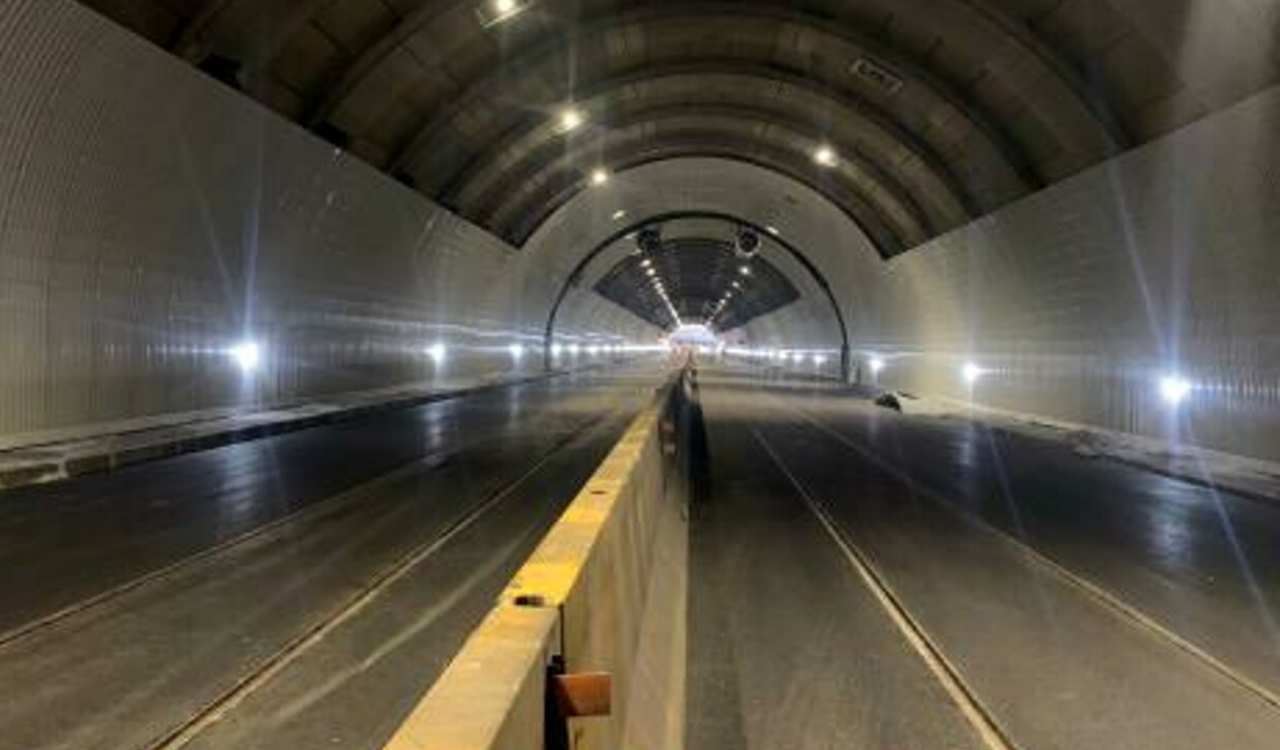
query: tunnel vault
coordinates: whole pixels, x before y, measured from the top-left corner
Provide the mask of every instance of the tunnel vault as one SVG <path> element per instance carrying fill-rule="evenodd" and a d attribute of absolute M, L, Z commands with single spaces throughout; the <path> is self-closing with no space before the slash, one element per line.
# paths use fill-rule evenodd
<path fill-rule="evenodd" d="M 1185 66 L 1177 51 L 1186 43 L 1177 24 L 1162 19 L 1192 12 L 1193 0 L 1179 0 L 1167 11 L 1142 13 L 1140 4 L 1115 0 L 1032 4 L 1007 0 L 944 0 L 932 3 L 751 0 L 716 2 L 700 0 L 509 0 L 514 11 L 495 16 L 491 0 L 208 0 L 178 4 L 165 0 L 82 0 L 213 76 L 512 244 L 521 246 L 550 212 L 589 186 L 593 170 L 620 170 L 655 158 L 703 154 L 751 160 L 811 185 L 862 225 L 883 258 L 897 255 L 1259 90 L 1271 77 L 1230 60 L 1263 58 L 1271 43 L 1266 23 L 1247 22 L 1254 3 L 1204 16 L 1200 42 L 1240 53 Z"/>

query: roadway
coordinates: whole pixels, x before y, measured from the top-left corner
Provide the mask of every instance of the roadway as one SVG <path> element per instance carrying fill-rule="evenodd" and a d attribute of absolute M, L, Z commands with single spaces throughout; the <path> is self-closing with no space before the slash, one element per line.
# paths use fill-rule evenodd
<path fill-rule="evenodd" d="M 64 748 L 379 748 L 491 605 L 494 598 L 662 380 L 659 370 L 640 368 L 560 377 L 123 469 L 116 473 L 0 493 L 0 686 L 0 749 L 17 750 Z"/>
<path fill-rule="evenodd" d="M 967 421 L 905 416 L 879 408 L 836 386 L 704 368 L 700 378 L 711 470 L 691 525 L 687 747 L 746 748 L 1274 748 L 1280 735 L 1280 642 L 1273 615 L 1280 584 L 1280 507 L 1107 461 L 1079 457 L 1066 444 L 985 429 Z"/>

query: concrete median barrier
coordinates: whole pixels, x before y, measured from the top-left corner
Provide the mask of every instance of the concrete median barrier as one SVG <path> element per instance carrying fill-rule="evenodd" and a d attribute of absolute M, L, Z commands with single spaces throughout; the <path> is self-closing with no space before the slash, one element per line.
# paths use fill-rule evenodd
<path fill-rule="evenodd" d="M 694 392 L 691 373 L 685 371 L 660 391 L 654 402 L 637 417 L 508 586 L 492 610 L 386 746 L 386 750 L 472 750 L 566 746 L 576 748 L 681 748 L 683 737 L 688 476 L 686 460 L 689 406 Z M 607 715 L 563 717 L 547 698 L 547 679 L 561 669 L 566 675 L 591 674 L 607 679 L 611 691 Z"/>

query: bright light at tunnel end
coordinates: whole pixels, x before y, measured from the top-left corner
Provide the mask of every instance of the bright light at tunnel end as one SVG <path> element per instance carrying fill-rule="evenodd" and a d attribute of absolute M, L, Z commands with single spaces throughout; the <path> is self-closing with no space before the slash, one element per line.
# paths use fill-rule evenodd
<path fill-rule="evenodd" d="M 1182 403 L 1189 395 L 1193 387 L 1190 381 L 1179 375 L 1171 374 L 1161 377 L 1159 384 L 1159 392 L 1162 399 L 1171 406 L 1176 406 Z"/>
<path fill-rule="evenodd" d="M 236 363 L 242 372 L 247 374 L 256 370 L 261 362 L 261 349 L 259 343 L 252 341 L 243 341 L 229 348 L 227 353 Z"/>

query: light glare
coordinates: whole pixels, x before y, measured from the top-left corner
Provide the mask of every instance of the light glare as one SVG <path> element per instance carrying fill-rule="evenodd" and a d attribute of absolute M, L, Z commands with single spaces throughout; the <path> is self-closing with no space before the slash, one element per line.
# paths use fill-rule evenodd
<path fill-rule="evenodd" d="M 609 174 L 604 168 L 596 168 L 591 174 L 590 180 L 592 185 L 597 186 L 604 186 L 609 180 Z"/>
<path fill-rule="evenodd" d="M 974 363 L 970 362 L 965 364 L 962 370 L 963 377 L 966 382 L 971 385 L 975 383 L 984 372 L 979 366 Z"/>
<path fill-rule="evenodd" d="M 872 357 L 869 363 L 870 369 L 873 375 L 878 375 L 884 368 L 885 364 L 884 360 L 878 357 Z"/>
<path fill-rule="evenodd" d="M 427 348 L 427 353 L 437 366 L 444 361 L 446 354 L 446 347 L 441 343 L 437 343 Z"/>
<path fill-rule="evenodd" d="M 233 346 L 228 352 L 230 356 L 234 359 L 241 370 L 246 373 L 256 370 L 260 363 L 261 357 L 260 347 L 256 342 L 246 341 Z"/>
<path fill-rule="evenodd" d="M 1167 375 L 1162 377 L 1159 386 L 1160 395 L 1168 404 L 1176 406 L 1182 402 L 1189 394 L 1192 389 L 1192 384 L 1184 378 L 1176 375 Z"/>

